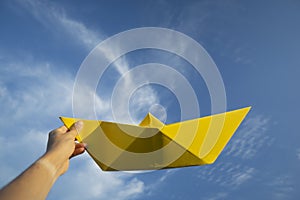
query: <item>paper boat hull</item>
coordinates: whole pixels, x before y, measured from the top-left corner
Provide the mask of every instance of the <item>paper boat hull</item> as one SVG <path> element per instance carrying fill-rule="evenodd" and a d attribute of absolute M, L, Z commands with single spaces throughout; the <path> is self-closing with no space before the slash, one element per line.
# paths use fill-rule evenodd
<path fill-rule="evenodd" d="M 132 125 L 101 121 L 80 119 L 84 122 L 84 127 L 77 137 L 80 142 L 84 142 L 88 144 L 87 151 L 99 166 L 105 171 L 120 170 L 128 171 L 131 170 L 150 170 L 201 165 L 213 163 L 217 158 L 249 111 L 250 107 L 191 120 L 165 125 L 149 113 L 140 125 Z M 68 128 L 79 119 L 71 118 L 61 117 L 61 119 Z"/>

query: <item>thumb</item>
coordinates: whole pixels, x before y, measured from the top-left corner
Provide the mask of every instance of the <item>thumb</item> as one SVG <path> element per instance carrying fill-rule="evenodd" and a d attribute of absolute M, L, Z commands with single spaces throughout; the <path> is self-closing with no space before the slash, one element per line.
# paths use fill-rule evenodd
<path fill-rule="evenodd" d="M 80 121 L 75 122 L 70 128 L 70 129 L 69 133 L 74 135 L 74 137 L 82 130 L 83 126 L 83 121 L 80 120 Z"/>

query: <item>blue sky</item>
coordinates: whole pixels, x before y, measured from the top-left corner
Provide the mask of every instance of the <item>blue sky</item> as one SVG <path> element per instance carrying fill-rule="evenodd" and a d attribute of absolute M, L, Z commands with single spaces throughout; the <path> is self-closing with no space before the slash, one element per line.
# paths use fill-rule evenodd
<path fill-rule="evenodd" d="M 299 57 L 300 47 L 300 2 L 296 0 L 282 1 L 207 1 L 42 1 L 32 0 L 18 1 L 0 1 L 0 103 L 1 107 L 0 138 L 1 145 L 0 184 L 2 186 L 17 175 L 45 151 L 48 131 L 61 125 L 58 116 L 72 116 L 72 93 L 76 75 L 84 59 L 95 46 L 110 36 L 133 28 L 148 27 L 163 27 L 179 31 L 189 36 L 201 44 L 211 56 L 218 67 L 226 89 L 227 111 L 247 106 L 252 106 L 252 110 L 216 162 L 212 165 L 134 174 L 121 172 L 107 173 L 101 171 L 87 154 L 72 160 L 70 170 L 60 178 L 51 191 L 47 199 L 244 199 L 299 199 L 300 175 L 300 140 L 298 125 L 299 121 L 298 114 L 300 61 Z M 99 119 L 113 120 L 110 102 L 111 93 L 118 79 L 127 71 L 138 65 L 150 62 L 162 63 L 173 67 L 189 80 L 198 98 L 201 116 L 211 114 L 210 96 L 204 81 L 186 61 L 167 52 L 149 49 L 129 53 L 122 57 L 107 70 L 96 91 L 96 111 Z M 130 122 L 129 118 L 121 114 L 128 110 L 134 123 L 140 121 L 153 105 L 160 104 L 166 112 L 154 107 L 152 111 L 168 124 L 180 120 L 180 109 L 178 100 L 168 89 L 154 84 L 150 84 L 139 88 L 132 96 L 128 106 L 122 102 L 122 95 L 118 96 L 118 105 L 117 112 L 121 121 Z M 119 49 L 111 49 L 111 53 L 116 54 Z M 128 84 L 134 86 L 129 77 Z M 199 117 L 191 113 L 190 118 Z M 172 77 L 165 76 L 169 81 Z"/>

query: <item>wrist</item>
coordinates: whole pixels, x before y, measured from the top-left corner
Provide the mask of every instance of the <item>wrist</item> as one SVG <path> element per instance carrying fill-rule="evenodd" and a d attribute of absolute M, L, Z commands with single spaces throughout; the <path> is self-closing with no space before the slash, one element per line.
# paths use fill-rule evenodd
<path fill-rule="evenodd" d="M 53 177 L 53 178 L 57 179 L 62 173 L 60 172 L 61 170 L 61 166 L 62 164 L 58 162 L 58 159 L 52 153 L 48 152 L 47 151 L 37 162 L 37 163 L 43 166 Z"/>

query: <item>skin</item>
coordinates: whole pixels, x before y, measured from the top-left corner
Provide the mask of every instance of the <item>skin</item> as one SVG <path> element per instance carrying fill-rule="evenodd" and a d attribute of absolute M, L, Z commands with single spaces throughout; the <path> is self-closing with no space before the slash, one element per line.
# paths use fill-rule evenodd
<path fill-rule="evenodd" d="M 75 137 L 81 129 L 83 125 L 82 121 L 78 121 L 68 130 L 64 125 L 50 132 L 47 147 L 46 153 L 35 162 L 27 169 L 10 183 L 0 190 L 0 199 L 3 200 L 33 200 L 31 199 L 39 200 L 46 199 L 48 193 L 55 182 L 58 178 L 68 170 L 70 158 L 82 154 L 85 150 L 85 144 L 75 142 Z"/>

